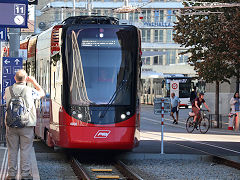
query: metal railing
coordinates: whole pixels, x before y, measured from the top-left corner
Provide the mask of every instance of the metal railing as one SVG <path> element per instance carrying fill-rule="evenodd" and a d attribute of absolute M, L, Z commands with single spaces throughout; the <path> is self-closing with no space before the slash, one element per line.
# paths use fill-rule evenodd
<path fill-rule="evenodd" d="M 226 128 L 223 126 L 226 126 L 226 122 L 228 122 L 228 115 L 224 115 L 220 114 L 219 115 L 213 114 L 208 114 L 208 115 L 210 122 L 210 128 Z M 216 122 L 215 118 L 216 120 L 216 116 L 218 116 L 218 120 Z"/>
<path fill-rule="evenodd" d="M 5 136 L 6 132 L 5 121 L 5 119 L 6 105 L 4 104 L 5 105 L 0 105 L 0 144 L 4 144 L 5 147 L 6 145 L 6 140 Z"/>

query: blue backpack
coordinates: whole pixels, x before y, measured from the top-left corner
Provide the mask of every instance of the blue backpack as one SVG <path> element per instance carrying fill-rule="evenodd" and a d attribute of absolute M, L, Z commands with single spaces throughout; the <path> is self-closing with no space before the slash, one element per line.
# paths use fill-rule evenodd
<path fill-rule="evenodd" d="M 27 106 L 26 101 L 23 97 L 26 93 L 27 88 L 25 87 L 22 92 L 18 95 L 15 95 L 13 91 L 12 86 L 10 86 L 9 89 L 11 97 L 9 102 L 7 106 L 7 112 L 6 119 L 6 123 L 8 127 L 21 128 L 25 127 L 28 124 L 29 120 L 30 112 L 28 107 Z"/>

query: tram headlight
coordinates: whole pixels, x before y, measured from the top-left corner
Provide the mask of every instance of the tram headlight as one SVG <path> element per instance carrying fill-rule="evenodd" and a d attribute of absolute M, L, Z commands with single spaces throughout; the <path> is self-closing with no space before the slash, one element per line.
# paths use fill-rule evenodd
<path fill-rule="evenodd" d="M 105 36 L 103 35 L 105 34 L 101 33 L 99 34 L 100 38 L 103 38 Z"/>
<path fill-rule="evenodd" d="M 131 114 L 130 111 L 127 111 L 126 114 L 128 116 Z"/>
<path fill-rule="evenodd" d="M 76 116 L 80 119 L 82 119 L 83 115 L 80 113 Z"/>
<path fill-rule="evenodd" d="M 121 114 L 121 119 L 125 119 L 126 117 L 126 115 L 125 114 Z"/>

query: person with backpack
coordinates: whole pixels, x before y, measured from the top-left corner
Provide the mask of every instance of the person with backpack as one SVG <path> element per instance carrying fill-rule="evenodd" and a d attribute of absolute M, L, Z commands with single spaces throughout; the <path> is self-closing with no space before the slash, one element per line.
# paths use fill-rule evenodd
<path fill-rule="evenodd" d="M 21 69 L 16 72 L 15 79 L 16 83 L 12 86 L 6 88 L 4 98 L 6 101 L 7 111 L 5 116 L 6 132 L 6 139 L 8 151 L 8 176 L 5 178 L 8 180 L 15 179 L 18 171 L 17 166 L 18 168 L 18 152 L 20 149 L 20 174 L 22 180 L 28 179 L 32 179 L 31 168 L 31 160 L 30 156 L 33 144 L 34 134 L 34 126 L 36 126 L 36 110 L 34 102 L 35 99 L 39 99 L 46 95 L 41 87 L 37 82 L 34 77 L 28 77 L 25 70 Z M 26 86 L 26 83 L 31 83 L 34 88 Z"/>

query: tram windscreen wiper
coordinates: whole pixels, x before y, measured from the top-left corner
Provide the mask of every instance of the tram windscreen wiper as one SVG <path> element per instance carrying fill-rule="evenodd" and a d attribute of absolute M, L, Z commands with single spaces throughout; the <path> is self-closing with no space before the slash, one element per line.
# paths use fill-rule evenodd
<path fill-rule="evenodd" d="M 101 111 L 100 116 L 98 117 L 103 118 L 104 118 L 111 105 L 112 105 L 117 96 L 117 95 L 120 91 L 127 83 L 128 80 L 123 79 L 120 85 L 116 90 L 109 101 L 106 105 L 107 106 L 105 110 Z"/>

